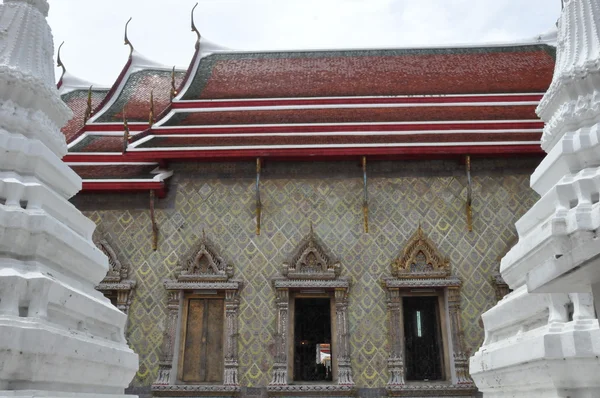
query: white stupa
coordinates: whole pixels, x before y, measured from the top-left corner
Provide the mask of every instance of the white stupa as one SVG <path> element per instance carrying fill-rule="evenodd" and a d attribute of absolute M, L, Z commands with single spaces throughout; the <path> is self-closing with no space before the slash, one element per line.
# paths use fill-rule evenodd
<path fill-rule="evenodd" d="M 565 0 L 559 23 L 556 67 L 553 81 L 537 111 L 546 124 L 541 145 L 548 154 L 531 178 L 531 185 L 542 197 L 516 224 L 520 242 L 502 259 L 501 272 L 504 279 L 514 291 L 483 315 L 486 339 L 479 351 L 471 359 L 469 371 L 485 398 L 585 398 L 600 397 L 600 330 L 591 292 L 596 291 L 596 311 L 600 310 L 600 240 L 597 234 L 600 220 L 600 0 Z"/>
<path fill-rule="evenodd" d="M 46 0 L 5 0 L 0 6 L 0 397 L 95 398 L 121 397 L 138 367 L 138 356 L 128 348 L 124 336 L 125 315 L 114 307 L 95 287 L 104 277 L 108 269 L 108 260 L 91 240 L 95 225 L 67 201 L 81 189 L 81 179 L 60 160 L 68 152 L 60 127 L 70 118 L 70 111 L 61 100 L 55 87 L 52 34 L 46 20 L 49 7 Z"/>

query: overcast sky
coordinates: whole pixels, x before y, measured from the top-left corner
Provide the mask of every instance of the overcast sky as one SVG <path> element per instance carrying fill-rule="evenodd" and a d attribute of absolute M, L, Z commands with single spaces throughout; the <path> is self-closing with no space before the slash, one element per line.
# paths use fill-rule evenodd
<path fill-rule="evenodd" d="M 245 50 L 266 49 L 409 47 L 497 41 L 509 41 L 533 37 L 552 29 L 560 13 L 560 0 L 200 0 L 196 12 L 196 24 L 204 37 L 226 47 Z M 195 35 L 190 31 L 189 12 L 197 0 L 48 0 L 51 6 L 49 19 L 54 35 L 56 48 L 64 40 L 62 59 L 68 70 L 78 77 L 104 85 L 111 85 L 126 62 L 128 50 L 123 44 L 123 32 L 125 23 L 130 16 L 129 37 L 136 49 L 147 57 L 164 64 L 187 67 L 194 52 Z"/>

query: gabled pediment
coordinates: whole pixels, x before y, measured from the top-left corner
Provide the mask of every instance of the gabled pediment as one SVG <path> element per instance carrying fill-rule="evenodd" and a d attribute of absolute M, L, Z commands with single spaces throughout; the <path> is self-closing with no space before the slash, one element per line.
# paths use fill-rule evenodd
<path fill-rule="evenodd" d="M 392 276 L 399 278 L 444 278 L 450 276 L 451 272 L 449 260 L 440 254 L 436 246 L 426 235 L 420 226 L 410 239 L 400 256 L 392 263 Z"/>
<path fill-rule="evenodd" d="M 176 281 L 181 283 L 190 282 L 224 282 L 229 280 L 233 275 L 233 267 L 227 264 L 225 260 L 219 255 L 213 243 L 207 238 L 204 232 L 202 238 L 183 265 L 181 271 L 177 277 Z"/>
<path fill-rule="evenodd" d="M 284 263 L 282 267 L 282 275 L 289 279 L 331 280 L 338 278 L 340 271 L 340 263 L 329 255 L 327 251 L 319 241 L 311 226 L 309 234 L 301 241 L 296 250 L 294 255 L 289 262 Z"/>

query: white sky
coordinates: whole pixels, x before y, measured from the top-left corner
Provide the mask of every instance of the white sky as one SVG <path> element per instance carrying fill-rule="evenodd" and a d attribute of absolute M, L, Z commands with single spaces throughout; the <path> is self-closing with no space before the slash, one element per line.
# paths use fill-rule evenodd
<path fill-rule="evenodd" d="M 199 0 L 195 21 L 202 35 L 211 41 L 230 48 L 247 50 L 270 49 L 405 47 L 424 46 L 441 44 L 507 41 L 530 38 L 552 29 L 560 13 L 560 0 Z M 136 49 L 147 57 L 163 64 L 187 67 L 194 52 L 195 35 L 190 31 L 189 12 L 197 0 L 48 0 L 51 6 L 49 20 L 54 34 L 56 50 L 63 40 L 62 59 L 69 72 L 81 78 L 108 86 L 113 83 L 126 61 L 129 49 L 123 45 L 123 29 L 128 17 L 134 17 L 129 26 L 129 37 Z"/>

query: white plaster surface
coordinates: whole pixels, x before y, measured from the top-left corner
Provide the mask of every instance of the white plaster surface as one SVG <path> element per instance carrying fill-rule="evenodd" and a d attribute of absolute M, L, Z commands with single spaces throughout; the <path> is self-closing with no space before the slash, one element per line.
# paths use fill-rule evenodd
<path fill-rule="evenodd" d="M 485 342 L 469 363 L 471 375 L 486 398 L 583 398 L 600 397 L 600 328 L 596 314 L 600 296 L 600 242 L 597 235 L 600 224 L 600 37 L 600 2 L 596 0 L 565 0 L 558 28 L 557 62 L 553 82 L 536 111 L 546 123 L 541 144 L 548 155 L 532 175 L 531 185 L 542 197 L 516 224 L 519 241 L 501 261 L 501 275 L 514 291 L 482 316 L 485 328 Z"/>
<path fill-rule="evenodd" d="M 6 0 L 0 6 L 0 150 L 0 298 L 0 397 L 95 398 L 121 397 L 138 367 L 138 357 L 128 347 L 124 337 L 125 315 L 114 307 L 95 287 L 104 277 L 108 268 L 108 259 L 91 241 L 95 225 L 67 201 L 81 188 L 81 179 L 59 159 L 66 153 L 65 139 L 59 129 L 72 115 L 54 88 L 53 49 L 52 36 L 46 20 L 48 5 L 47 0 Z"/>

